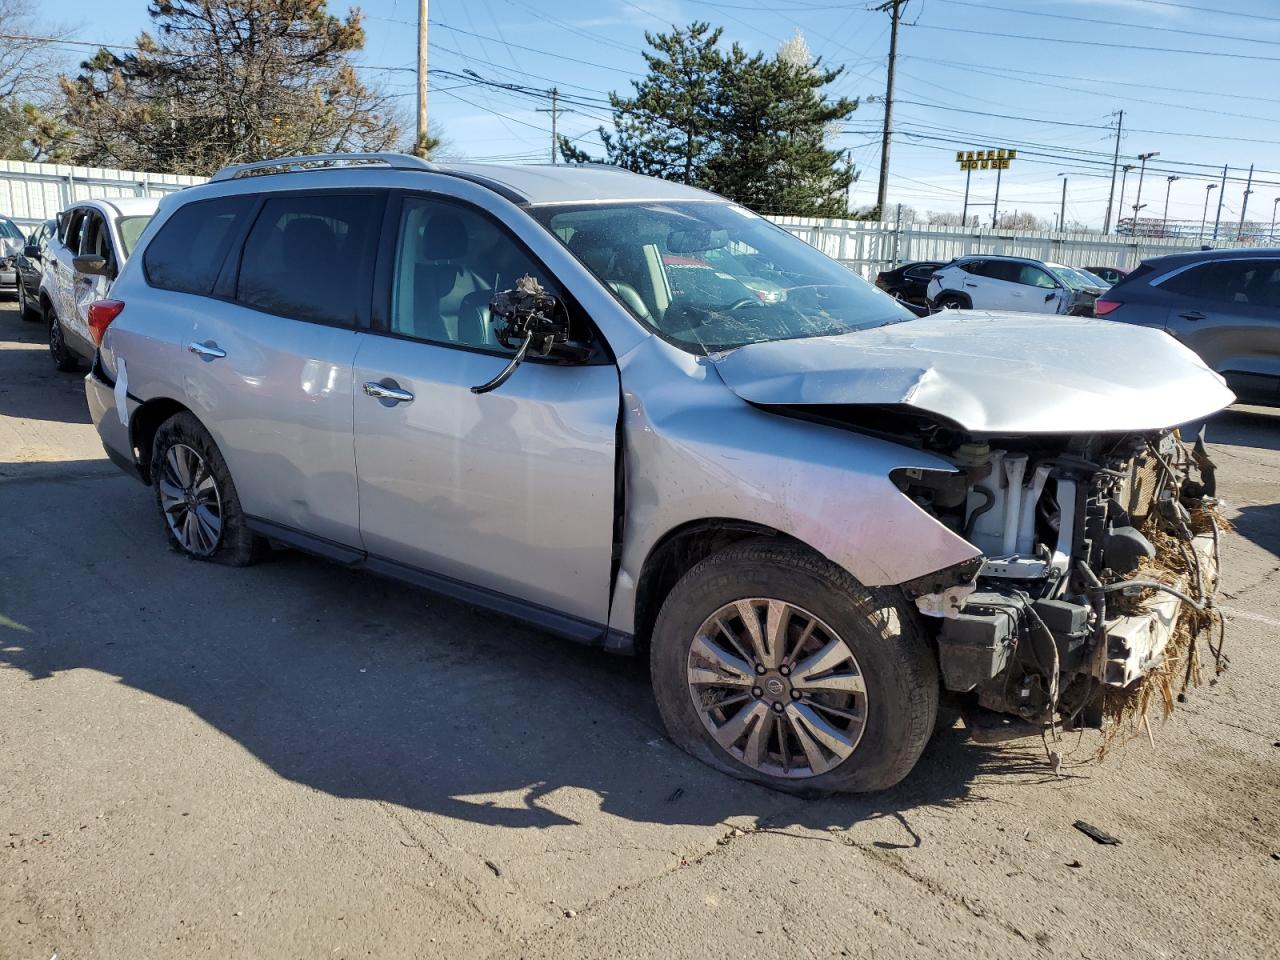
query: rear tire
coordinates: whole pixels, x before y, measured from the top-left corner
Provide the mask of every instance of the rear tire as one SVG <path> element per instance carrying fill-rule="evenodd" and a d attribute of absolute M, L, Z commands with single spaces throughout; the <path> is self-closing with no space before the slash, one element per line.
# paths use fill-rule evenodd
<path fill-rule="evenodd" d="M 942 294 L 935 302 L 936 309 L 972 309 L 972 305 L 970 301 L 962 295 L 956 294 Z"/>
<path fill-rule="evenodd" d="M 50 354 L 57 370 L 63 372 L 73 372 L 79 369 L 79 359 L 70 349 L 66 343 L 65 334 L 59 319 L 54 311 L 50 309 L 47 314 L 49 318 L 49 342 Z"/>
<path fill-rule="evenodd" d="M 651 647 L 651 675 L 657 704 L 671 739 L 695 757 L 732 776 L 802 795 L 881 790 L 897 784 L 916 764 L 934 728 L 939 698 L 939 681 L 935 657 L 909 611 L 889 592 L 865 588 L 844 570 L 799 545 L 755 539 L 729 547 L 691 568 L 667 596 L 655 625 Z M 771 625 L 781 622 L 778 644 L 753 645 L 746 616 L 754 617 L 761 636 L 768 638 Z"/>
<path fill-rule="evenodd" d="M 248 566 L 266 554 L 267 542 L 250 531 L 226 463 L 211 436 L 195 416 L 188 412 L 180 412 L 162 423 L 155 435 L 152 447 L 151 478 L 164 527 L 171 548 L 195 560 L 216 562 L 231 566 Z"/>

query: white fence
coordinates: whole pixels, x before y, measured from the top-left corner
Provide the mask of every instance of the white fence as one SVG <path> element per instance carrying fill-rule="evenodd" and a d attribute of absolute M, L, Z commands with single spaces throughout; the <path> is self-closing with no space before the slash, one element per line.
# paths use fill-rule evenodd
<path fill-rule="evenodd" d="M 915 224 L 774 216 L 769 219 L 871 280 L 877 271 L 890 269 L 905 262 L 928 260 L 944 262 L 959 256 L 974 254 L 1000 254 L 1028 257 L 1080 267 L 1109 266 L 1130 270 L 1145 258 L 1200 248 L 1200 243 L 1193 239 L 1151 238 L 1109 235 L 1097 233 L 1051 232 L 1023 233 L 1006 229 L 949 227 Z M 1243 247 L 1251 244 L 1220 241 L 1212 245 L 1218 248 Z"/>
<path fill-rule="evenodd" d="M 34 227 L 74 202 L 91 198 L 160 197 L 187 186 L 204 182 L 204 178 L 187 176 L 64 165 L 0 160 L 0 215 L 10 217 L 25 229 Z"/>
<path fill-rule="evenodd" d="M 878 271 L 911 261 L 928 260 L 947 261 L 957 256 L 986 253 L 1024 256 L 1076 266 L 1114 266 L 1129 270 L 1147 257 L 1199 248 L 1199 241 L 1065 232 L 1017 233 L 1008 230 L 776 216 L 769 218 L 869 279 Z M 32 227 L 76 201 L 93 198 L 162 196 L 184 187 L 205 182 L 201 177 L 0 160 L 0 216 L 9 216 L 25 228 Z M 1243 243 L 1219 241 L 1217 247 L 1248 246 Z"/>

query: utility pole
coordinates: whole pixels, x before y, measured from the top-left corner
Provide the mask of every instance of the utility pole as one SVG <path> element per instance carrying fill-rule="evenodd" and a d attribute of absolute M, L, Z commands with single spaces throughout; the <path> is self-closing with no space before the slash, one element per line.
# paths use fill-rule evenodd
<path fill-rule="evenodd" d="M 1167 177 L 1166 196 L 1162 224 L 1162 235 L 1167 235 L 1168 210 L 1170 197 L 1171 183 L 1181 178 L 1176 175 L 1169 175 Z"/>
<path fill-rule="evenodd" d="M 1252 192 L 1252 178 L 1255 166 L 1251 163 L 1246 187 L 1243 196 L 1240 220 L 1237 235 L 1237 241 L 1242 237 L 1248 201 Z"/>
<path fill-rule="evenodd" d="M 1217 209 L 1213 234 L 1213 240 L 1217 241 L 1221 218 L 1225 187 L 1228 170 L 1228 166 L 1224 164 L 1220 188 L 1219 189 Z"/>
<path fill-rule="evenodd" d="M 419 0 L 418 41 L 417 110 L 417 132 L 414 153 L 419 156 L 426 156 L 426 147 L 429 142 L 428 123 L 428 0 Z"/>
<path fill-rule="evenodd" d="M 1059 217 L 1059 223 L 1058 227 L 1059 231 L 1065 230 L 1065 209 L 1066 195 L 1068 179 L 1066 174 L 1060 173 L 1058 176 L 1062 177 L 1062 194 Z"/>
<path fill-rule="evenodd" d="M 891 19 L 890 44 L 887 71 L 887 78 L 882 139 L 882 145 L 877 201 L 881 217 L 884 216 L 887 199 L 891 137 L 892 133 L 892 117 L 898 33 L 902 9 L 909 0 L 886 0 L 874 9 L 879 12 L 889 12 Z"/>
<path fill-rule="evenodd" d="M 1119 110 L 1118 115 L 1115 148 L 1113 156 L 1113 164 L 1111 176 L 1111 183 L 1103 233 L 1109 233 L 1111 228 L 1112 206 L 1115 193 L 1115 183 L 1122 132 L 1124 110 Z"/>
<path fill-rule="evenodd" d="M 1136 236 L 1138 232 L 1138 211 L 1142 208 L 1141 197 L 1146 162 L 1151 159 L 1159 155 L 1159 151 L 1155 151 L 1142 154 L 1137 158 L 1141 161 L 1140 175 L 1134 208 L 1133 235 Z"/>
<path fill-rule="evenodd" d="M 962 213 L 962 227 L 967 227 L 967 211 L 969 200 L 970 181 L 972 170 L 972 166 L 966 166 L 966 181 Z"/>
<path fill-rule="evenodd" d="M 1118 235 L 1124 207 L 1124 196 L 1128 172 L 1134 168 L 1130 163 L 1122 166 L 1121 186 L 1119 198 L 1119 202 L 1117 206 L 1117 215 L 1115 224 L 1116 232 Z"/>
<path fill-rule="evenodd" d="M 1275 234 L 1276 228 L 1276 216 L 1277 206 L 1280 205 L 1280 197 L 1277 197 L 1273 202 L 1273 215 L 1269 232 L 1270 240 L 1274 245 L 1276 238 Z"/>
<path fill-rule="evenodd" d="M 1198 237 L 1201 243 L 1203 243 L 1205 230 L 1207 219 L 1207 209 L 1211 192 L 1220 186 L 1215 183 L 1211 183 L 1206 186 L 1206 193 L 1203 213 L 1202 214 L 1202 222 Z"/>
<path fill-rule="evenodd" d="M 551 162 L 554 166 L 557 162 L 557 152 L 558 140 L 557 135 L 558 129 L 557 125 L 558 121 L 558 88 L 554 87 L 551 90 Z"/>
<path fill-rule="evenodd" d="M 1002 168 L 997 168 L 997 179 L 995 191 L 995 197 L 993 205 L 992 229 L 997 227 L 998 210 L 999 198 L 1001 182 Z"/>

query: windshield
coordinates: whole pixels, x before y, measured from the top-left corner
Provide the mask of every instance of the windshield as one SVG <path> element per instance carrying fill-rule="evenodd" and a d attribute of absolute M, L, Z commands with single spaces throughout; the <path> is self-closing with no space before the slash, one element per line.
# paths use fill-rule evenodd
<path fill-rule="evenodd" d="M 682 348 L 701 355 L 735 348 L 749 343 L 840 334 L 914 319 L 915 315 L 847 269 L 780 228 L 734 204 L 715 202 L 655 203 L 555 206 L 530 211 L 644 324 Z"/>
<path fill-rule="evenodd" d="M 132 216 L 118 218 L 116 222 L 123 251 L 123 257 L 126 258 L 130 256 L 137 240 L 151 219 L 152 215 Z"/>
<path fill-rule="evenodd" d="M 21 231 L 13 221 L 6 218 L 0 218 L 0 238 L 14 239 L 23 240 L 23 235 Z"/>

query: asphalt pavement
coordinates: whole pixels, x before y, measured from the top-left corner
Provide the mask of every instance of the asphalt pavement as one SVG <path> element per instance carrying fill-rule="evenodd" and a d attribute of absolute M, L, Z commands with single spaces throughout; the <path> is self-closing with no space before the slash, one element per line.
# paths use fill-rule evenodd
<path fill-rule="evenodd" d="M 152 492 L 107 463 L 87 416 L 79 376 L 54 372 L 40 326 L 22 322 L 8 301 L 0 304 L 0 959 L 100 958 L 685 957 L 1277 957 L 1280 905 L 1280 411 L 1235 408 L 1211 420 L 1208 433 L 1235 531 L 1223 540 L 1230 669 L 1145 737 L 1093 763 L 1097 734 L 1069 738 L 1060 775 L 1051 773 L 1040 741 L 978 747 L 944 721 L 913 775 L 883 794 L 805 802 L 729 779 L 692 761 L 664 739 L 642 663 L 607 656 L 437 596 L 290 552 L 247 570 L 192 563 L 167 549 Z M 1081 819 L 1122 840 L 1104 847 L 1071 826 Z"/>

